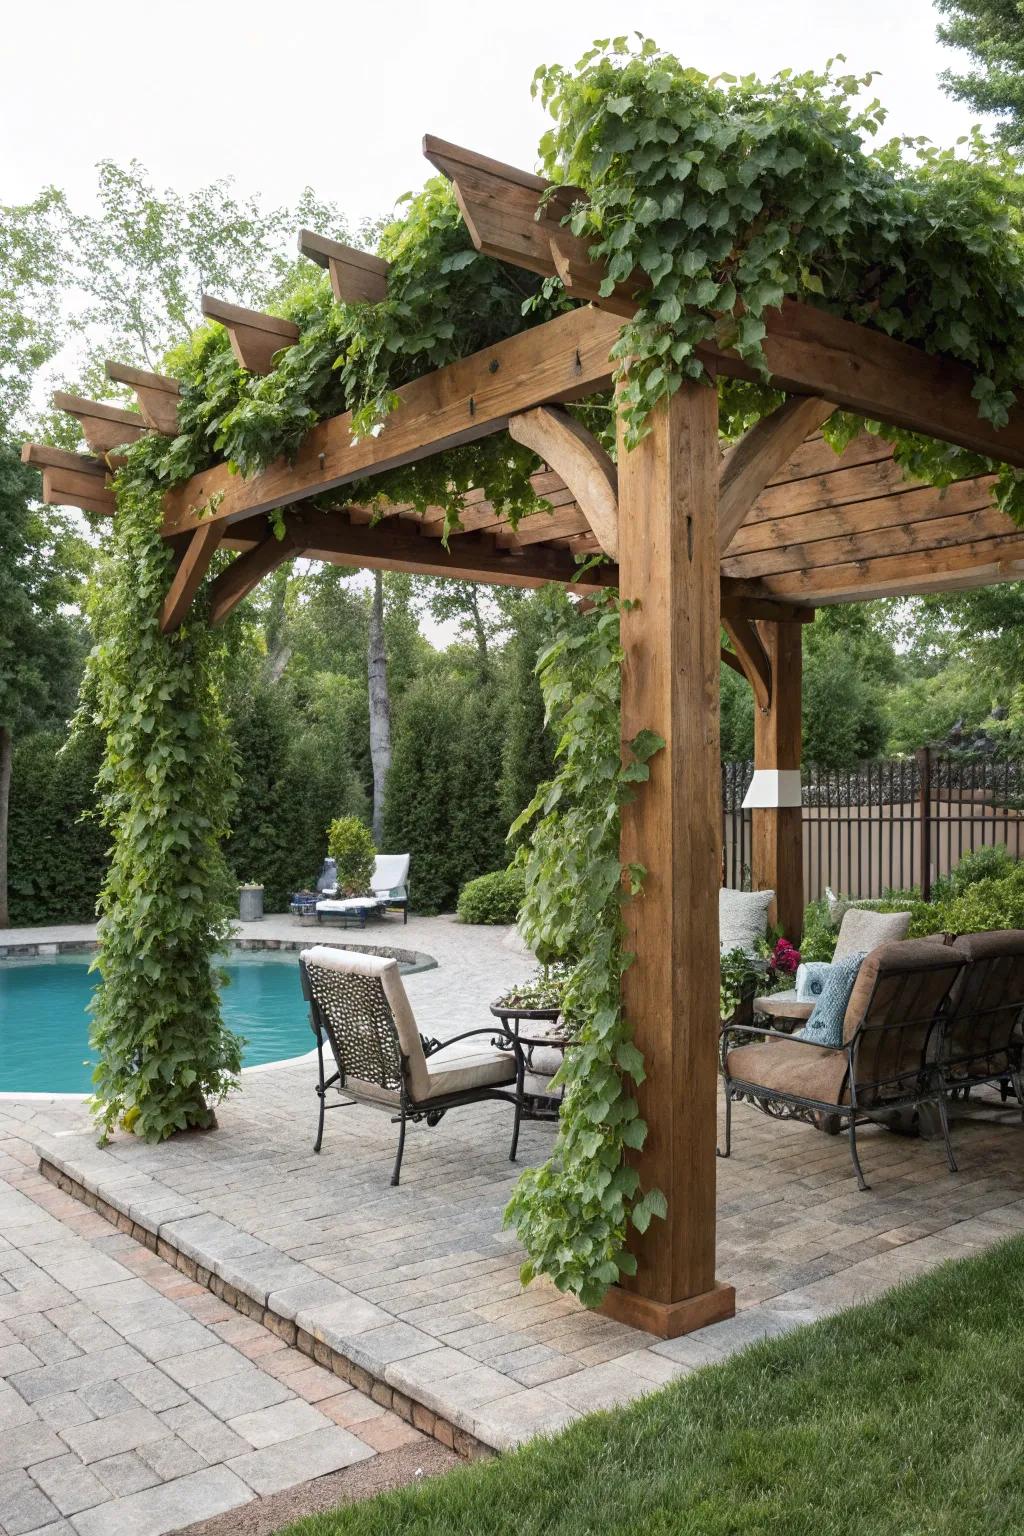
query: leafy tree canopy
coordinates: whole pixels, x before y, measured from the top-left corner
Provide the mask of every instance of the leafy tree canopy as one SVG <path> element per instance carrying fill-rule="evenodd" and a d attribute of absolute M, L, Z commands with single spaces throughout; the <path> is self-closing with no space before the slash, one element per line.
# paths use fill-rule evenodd
<path fill-rule="evenodd" d="M 967 51 L 978 67 L 963 73 L 951 69 L 944 72 L 941 78 L 947 91 L 980 112 L 994 113 L 1001 119 L 998 131 L 1000 139 L 1019 154 L 1024 154 L 1024 6 L 1020 0 L 936 0 L 937 8 L 948 19 L 937 28 L 940 41 Z"/>

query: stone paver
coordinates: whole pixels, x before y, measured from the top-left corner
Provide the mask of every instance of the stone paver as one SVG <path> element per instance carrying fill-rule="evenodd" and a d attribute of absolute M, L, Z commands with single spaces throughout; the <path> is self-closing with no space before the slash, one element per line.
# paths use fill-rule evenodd
<path fill-rule="evenodd" d="M 518 1276 L 521 1255 L 501 1216 L 519 1170 L 507 1161 L 508 1107 L 490 1103 L 450 1113 L 437 1128 L 411 1127 L 399 1189 L 389 1183 L 396 1133 L 387 1115 L 363 1106 L 328 1117 L 322 1154 L 313 1156 L 313 1062 L 298 1063 L 244 1074 L 243 1090 L 219 1109 L 219 1133 L 150 1147 L 123 1136 L 102 1151 L 77 1130 L 82 1118 L 74 1106 L 0 1102 L 0 1124 L 35 1140 L 55 1165 L 230 1285 L 361 1367 L 380 1383 L 499 1449 L 554 1430 L 590 1410 L 630 1400 L 706 1362 L 871 1296 L 900 1280 L 1024 1229 L 1024 1131 L 1016 1109 L 978 1100 L 953 1127 L 961 1173 L 949 1176 L 939 1144 L 866 1127 L 859 1139 L 871 1193 L 857 1191 L 845 1141 L 736 1106 L 733 1157 L 718 1164 L 718 1274 L 736 1285 L 740 1313 L 734 1321 L 667 1344 L 588 1312 L 543 1282 L 523 1291 Z M 98 1248 L 94 1214 L 81 1207 L 74 1254 L 65 1255 L 51 1221 L 66 1223 L 66 1206 L 28 1201 L 18 1183 L 0 1198 L 0 1230 L 26 1233 L 20 1252 L 0 1256 L 0 1329 L 79 1304 L 118 1336 L 96 1335 L 91 1360 L 161 1420 L 174 1446 L 159 1463 L 169 1469 L 189 1466 L 188 1453 L 233 1467 L 284 1467 L 290 1440 L 255 1445 L 235 1428 L 299 1421 L 298 1404 L 380 1449 L 410 1430 L 377 1404 L 178 1277 L 179 1295 L 147 1284 L 147 1270 L 113 1243 Z M 439 967 L 405 979 L 421 1030 L 444 1037 L 490 1022 L 486 1004 L 532 965 L 498 930 L 465 929 L 449 919 L 415 919 L 346 935 L 352 944 L 389 943 L 434 954 Z M 82 1398 L 75 1356 L 59 1354 L 68 1329 L 57 1328 L 46 1358 L 10 1378 L 47 1387 L 34 1421 L 71 1435 L 57 1420 Z M 264 940 L 346 941 L 346 936 L 273 918 L 246 931 Z M 529 1123 L 523 1127 L 519 1165 L 537 1165 L 551 1150 L 553 1127 Z M 161 1310 L 166 1303 L 188 1310 L 190 1328 L 174 1354 L 176 1322 Z M 34 1349 L 30 1335 L 0 1333 L 0 1349 Z M 132 1451 L 149 1465 L 161 1440 Z M 187 1398 L 161 1405 L 160 1392 L 177 1389 Z M 23 1411 L 0 1395 L 0 1416 Z M 47 1402 L 63 1405 L 55 1420 L 42 1411 Z M 1 1293 L 14 1274 L 14 1299 Z"/>
<path fill-rule="evenodd" d="M 0 1100 L 0 1492 L 0 1536 L 161 1536 L 239 1506 L 264 1493 L 307 1481 L 408 1442 L 410 1426 L 316 1366 L 257 1322 L 242 1318 L 148 1250 L 42 1178 L 24 1132 L 41 1111 L 38 1101 Z M 270 1375 L 259 1362 L 292 1361 L 295 1381 L 315 1371 L 330 1381 L 329 1402 L 352 1398 L 351 1429 L 288 1384 L 288 1372 Z M 72 1101 L 56 1101 L 42 1109 L 52 1130 L 81 1115 Z M 393 1426 L 389 1434 L 378 1429 L 376 1414 Z"/>

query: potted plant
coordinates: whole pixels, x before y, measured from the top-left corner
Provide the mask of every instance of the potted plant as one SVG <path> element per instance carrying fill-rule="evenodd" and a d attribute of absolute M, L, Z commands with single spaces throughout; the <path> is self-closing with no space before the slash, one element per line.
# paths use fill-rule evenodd
<path fill-rule="evenodd" d="M 372 835 L 364 823 L 353 815 L 334 819 L 327 830 L 328 854 L 336 863 L 338 893 L 345 897 L 361 897 L 369 894 L 376 854 Z"/>

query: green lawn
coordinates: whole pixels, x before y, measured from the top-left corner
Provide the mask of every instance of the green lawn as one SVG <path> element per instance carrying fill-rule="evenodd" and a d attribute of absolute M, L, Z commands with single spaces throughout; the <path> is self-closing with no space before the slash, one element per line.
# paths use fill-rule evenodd
<path fill-rule="evenodd" d="M 1024 1532 L 1024 1243 L 1021 1236 L 979 1258 L 945 1267 L 877 1302 L 744 1352 L 723 1365 L 705 1369 L 628 1409 L 592 1415 L 555 1438 L 425 1484 L 289 1526 L 289 1536 L 528 1536 L 539 1532 L 573 1536 L 890 1536 L 996 1536 Z"/>

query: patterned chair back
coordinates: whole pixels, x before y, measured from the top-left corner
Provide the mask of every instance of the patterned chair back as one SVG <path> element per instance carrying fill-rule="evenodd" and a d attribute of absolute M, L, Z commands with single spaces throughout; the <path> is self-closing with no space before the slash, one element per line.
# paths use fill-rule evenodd
<path fill-rule="evenodd" d="M 329 1043 L 344 1084 L 360 1084 L 397 1095 L 405 1085 L 412 1098 L 428 1096 L 429 1080 L 423 1046 L 395 960 L 320 944 L 300 954 L 300 968 L 304 994 L 309 1002 L 312 1029 Z"/>

